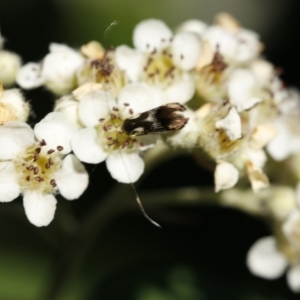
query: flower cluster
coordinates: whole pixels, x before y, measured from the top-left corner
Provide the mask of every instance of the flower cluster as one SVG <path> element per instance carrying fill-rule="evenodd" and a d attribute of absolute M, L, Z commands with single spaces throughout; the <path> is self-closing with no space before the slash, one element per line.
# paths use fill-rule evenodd
<path fill-rule="evenodd" d="M 257 33 L 242 27 L 230 14 L 222 13 L 217 16 L 213 25 L 206 24 L 199 20 L 188 20 L 172 31 L 162 20 L 150 19 L 138 23 L 133 31 L 133 48 L 122 44 L 114 48 L 104 49 L 100 43 L 92 41 L 77 49 L 61 44 L 51 43 L 48 54 L 38 63 L 30 62 L 20 67 L 21 61 L 19 57 L 2 49 L 3 40 L 0 36 L 0 79 L 5 87 L 16 83 L 23 89 L 31 89 L 43 86 L 59 98 L 55 102 L 54 109 L 32 128 L 26 122 L 31 109 L 18 89 L 5 90 L 0 87 L 0 164 L 1 192 L 0 201 L 5 202 L 15 199 L 19 194 L 23 194 L 25 211 L 29 221 L 38 226 L 46 226 L 53 219 L 56 203 L 55 194 L 59 193 L 65 198 L 71 200 L 79 197 L 88 186 L 88 176 L 82 163 L 98 164 L 104 161 L 111 176 L 119 182 L 132 183 L 138 180 L 145 170 L 142 152 L 155 147 L 158 140 L 162 139 L 169 146 L 204 151 L 214 163 L 215 192 L 233 188 L 243 177 L 247 177 L 254 195 L 271 185 L 266 170 L 274 164 L 290 160 L 291 185 L 300 180 L 300 172 L 296 166 L 300 157 L 300 130 L 298 125 L 300 114 L 300 94 L 296 89 L 286 88 L 275 67 L 262 56 L 263 46 Z M 287 209 L 283 201 L 269 199 L 270 214 L 276 225 L 275 236 L 259 240 L 251 249 L 248 256 L 248 266 L 253 273 L 270 279 L 279 276 L 289 264 L 288 283 L 294 291 L 300 291 L 300 271 L 299 204 L 292 196 Z M 130 125 L 131 130 L 126 130 L 124 124 Z M 271 252 L 276 256 L 273 264 Z"/>

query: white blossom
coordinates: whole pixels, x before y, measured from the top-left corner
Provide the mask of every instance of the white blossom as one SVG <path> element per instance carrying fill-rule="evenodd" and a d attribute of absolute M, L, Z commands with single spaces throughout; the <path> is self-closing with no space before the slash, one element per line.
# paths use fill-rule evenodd
<path fill-rule="evenodd" d="M 215 192 L 219 192 L 220 190 L 232 188 L 237 182 L 239 177 L 239 171 L 232 164 L 225 161 L 218 161 L 217 164 L 214 175 L 215 181 Z"/>
<path fill-rule="evenodd" d="M 300 292 L 300 262 L 290 264 L 285 256 L 279 251 L 277 247 L 275 238 L 271 236 L 261 238 L 254 243 L 251 247 L 247 255 L 247 265 L 249 269 L 254 275 L 267 279 L 276 279 L 283 275 L 287 268 L 287 282 L 290 288 L 294 292 Z"/>
<path fill-rule="evenodd" d="M 2 90 L 0 86 L 0 124 L 3 124 L 9 121 L 19 120 L 20 121 L 26 121 L 29 115 L 30 110 L 28 102 L 26 102 L 22 94 L 19 89 L 14 89 Z"/>
<path fill-rule="evenodd" d="M 146 85 L 138 83 L 132 83 L 122 89 L 117 100 L 113 98 L 110 94 L 100 89 L 96 90 L 92 87 L 89 92 L 87 88 L 85 93 L 79 93 L 78 102 L 79 100 L 78 112 L 79 118 L 84 127 L 75 133 L 71 142 L 74 153 L 80 160 L 89 163 L 99 163 L 106 160 L 107 168 L 114 179 L 125 183 L 134 182 L 142 175 L 144 168 L 144 163 L 142 159 L 139 155 L 140 151 L 144 150 L 149 146 L 153 145 L 153 138 L 149 144 L 149 139 L 137 136 L 131 136 L 123 130 L 122 125 L 125 119 L 139 113 L 153 108 L 159 106 L 159 101 L 155 102 L 155 98 L 151 91 Z"/>
<path fill-rule="evenodd" d="M 229 111 L 228 115 L 224 118 L 216 122 L 216 128 L 225 130 L 226 133 L 230 140 L 235 140 L 241 138 L 242 135 L 241 130 L 242 130 L 241 125 L 241 119 L 238 113 L 234 107 L 232 107 Z"/>
<path fill-rule="evenodd" d="M 45 57 L 41 63 L 28 63 L 21 68 L 17 76 L 17 82 L 22 88 L 29 89 L 35 88 L 44 85 L 55 94 L 62 95 L 66 94 L 76 87 L 77 84 L 76 79 L 76 72 L 84 64 L 84 58 L 80 53 L 65 45 L 61 44 L 51 43 L 49 47 L 50 52 Z"/>
<path fill-rule="evenodd" d="M 63 148 L 60 144 L 55 148 L 49 147 L 44 139 L 38 142 L 36 142 L 33 130 L 25 123 L 16 121 L 6 123 L 0 127 L 0 143 L 5 146 L 0 151 L 0 177 L 1 181 L 0 188 L 1 193 L 0 202 L 8 202 L 14 200 L 19 194 L 23 194 L 23 203 L 27 217 L 31 223 L 37 226 L 47 226 L 53 219 L 56 208 L 56 200 L 54 195 L 59 192 L 65 199 L 72 200 L 78 198 L 84 191 L 88 184 L 88 175 L 84 167 L 74 155 L 70 154 L 65 157 L 62 153 Z"/>
<path fill-rule="evenodd" d="M 256 90 L 257 92 L 259 86 L 259 82 L 252 72 L 246 69 L 236 69 L 231 75 L 228 82 L 228 94 L 230 103 L 236 107 L 239 112 L 244 110 L 248 110 L 256 104 L 262 101 L 262 99 L 256 95 Z"/>
<path fill-rule="evenodd" d="M 4 50 L 0 51 L 0 80 L 3 84 L 6 87 L 13 86 L 11 85 L 15 84 L 17 73 L 21 67 L 21 63 L 22 63 L 20 56 L 15 53 L 9 51 L 5 51 Z"/>
<path fill-rule="evenodd" d="M 142 81 L 150 86 L 161 99 L 161 104 L 175 102 L 184 103 L 191 99 L 195 90 L 195 83 L 193 78 L 190 73 L 196 66 L 201 54 L 201 43 L 199 38 L 195 33 L 184 31 L 173 35 L 171 31 L 166 24 L 159 20 L 153 19 L 149 19 L 138 24 L 134 30 L 133 39 L 135 50 L 123 45 L 116 49 L 116 63 L 127 75 L 131 81 Z"/>

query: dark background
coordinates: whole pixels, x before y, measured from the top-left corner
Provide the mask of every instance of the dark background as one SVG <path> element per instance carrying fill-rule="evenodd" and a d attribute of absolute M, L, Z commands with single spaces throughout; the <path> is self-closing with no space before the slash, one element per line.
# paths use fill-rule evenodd
<path fill-rule="evenodd" d="M 60 199 L 55 219 L 47 228 L 36 228 L 28 222 L 23 211 L 21 199 L 0 206 L 0 299 L 42 300 L 47 299 L 98 299 L 169 300 L 224 299 L 261 300 L 265 299 L 280 300 L 300 298 L 289 291 L 284 278 L 274 281 L 262 280 L 251 275 L 245 265 L 245 256 L 250 246 L 259 238 L 270 234 L 269 229 L 262 221 L 232 209 L 188 204 L 145 206 L 148 213 L 162 225 L 163 229 L 157 229 L 145 220 L 134 203 L 131 212 L 118 213 L 114 218 L 115 205 L 107 206 L 88 230 L 81 241 L 81 223 L 111 190 L 123 189 L 128 197 L 120 197 L 120 203 L 114 202 L 117 207 L 123 202 L 134 202 L 134 196 L 129 187 L 113 183 L 103 164 L 97 167 L 87 166 L 91 176 L 91 185 L 80 200 L 72 202 Z M 300 58 L 299 54 L 300 2 L 292 0 L 183 1 L 178 0 L 158 1 L 125 1 L 119 0 L 107 1 L 1 0 L 0 7 L 1 34 L 6 38 L 5 48 L 19 53 L 25 61 L 39 61 L 47 53 L 49 42 L 65 43 L 75 48 L 91 40 L 97 40 L 107 45 L 131 44 L 131 35 L 134 25 L 142 19 L 152 17 L 163 19 L 171 28 L 190 18 L 198 18 L 211 24 L 214 14 L 223 11 L 230 12 L 247 28 L 257 31 L 266 47 L 264 56 L 282 70 L 282 77 L 287 84 L 299 87 Z M 167 161 L 153 169 L 141 179 L 137 187 L 142 198 L 155 190 L 178 187 L 196 186 L 202 188 L 213 187 L 213 175 L 195 163 L 192 155 L 187 154 Z M 24 93 L 31 102 L 35 112 L 30 121 L 33 125 L 52 109 L 54 97 L 42 88 Z M 114 19 L 120 22 L 103 41 L 104 31 Z M 77 250 L 86 243 L 87 250 L 77 257 Z"/>

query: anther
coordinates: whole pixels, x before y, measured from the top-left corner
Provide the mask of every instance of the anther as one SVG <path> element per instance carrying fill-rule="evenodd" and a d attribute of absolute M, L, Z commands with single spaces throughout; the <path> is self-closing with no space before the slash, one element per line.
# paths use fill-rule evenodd
<path fill-rule="evenodd" d="M 35 166 L 31 165 L 27 167 L 27 170 L 31 171 L 35 168 L 33 167 Z"/>
<path fill-rule="evenodd" d="M 45 166 L 47 170 L 48 169 L 49 169 L 51 165 L 50 165 L 49 161 L 48 161 Z"/>
<path fill-rule="evenodd" d="M 62 151 L 64 148 L 61 146 L 57 146 L 57 150 L 60 151 Z"/>
<path fill-rule="evenodd" d="M 28 181 L 30 181 L 30 176 L 27 176 L 26 179 Z"/>
<path fill-rule="evenodd" d="M 33 178 L 35 179 L 35 180 L 39 182 L 41 182 L 45 180 L 41 177 L 39 176 L 37 176 Z"/>
<path fill-rule="evenodd" d="M 133 110 L 131 109 L 129 109 L 129 113 L 132 114 L 133 114 Z"/>
<path fill-rule="evenodd" d="M 116 107 L 113 107 L 112 110 L 117 112 L 118 111 L 120 110 Z"/>
<path fill-rule="evenodd" d="M 34 155 L 34 161 L 37 161 L 39 159 L 39 155 L 40 154 L 36 153 Z"/>
<path fill-rule="evenodd" d="M 40 168 L 36 167 L 34 169 L 34 173 L 36 176 L 39 172 L 39 169 Z"/>
<path fill-rule="evenodd" d="M 45 140 L 43 138 L 40 142 L 40 146 L 45 146 L 46 144 Z"/>
<path fill-rule="evenodd" d="M 52 187 L 56 187 L 57 186 L 55 180 L 56 179 L 52 179 L 50 180 L 50 184 Z"/>
<path fill-rule="evenodd" d="M 100 122 L 102 123 L 105 119 L 106 118 L 100 118 L 99 121 Z"/>
<path fill-rule="evenodd" d="M 39 147 L 35 149 L 35 152 L 39 154 L 41 150 L 41 148 Z"/>
<path fill-rule="evenodd" d="M 54 163 L 52 159 L 53 158 L 49 158 L 48 161 L 50 165 L 53 165 Z"/>
<path fill-rule="evenodd" d="M 49 154 L 51 154 L 55 152 L 55 150 L 53 149 L 51 149 L 46 152 Z"/>
<path fill-rule="evenodd" d="M 129 103 L 123 103 L 124 106 L 129 106 Z"/>

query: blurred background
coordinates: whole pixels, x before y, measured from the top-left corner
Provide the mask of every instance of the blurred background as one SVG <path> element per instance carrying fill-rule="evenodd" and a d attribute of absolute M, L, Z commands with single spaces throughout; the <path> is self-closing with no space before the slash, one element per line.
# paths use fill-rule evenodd
<path fill-rule="evenodd" d="M 213 177 L 211 173 L 199 165 L 192 154 L 171 153 L 163 163 L 151 167 L 138 183 L 137 188 L 146 210 L 151 217 L 163 226 L 159 229 L 150 224 L 141 214 L 135 202 L 135 197 L 130 187 L 115 183 L 106 171 L 105 165 L 87 166 L 91 177 L 91 185 L 79 200 L 71 202 L 59 198 L 55 220 L 46 228 L 36 228 L 27 221 L 22 205 L 22 199 L 0 205 L 0 299 L 9 300 L 81 300 L 86 299 L 119 300 L 220 300 L 277 300 L 300 299 L 289 290 L 284 277 L 275 281 L 262 280 L 251 275 L 244 264 L 247 250 L 258 238 L 270 234 L 268 227 L 260 220 L 235 210 L 196 202 L 179 203 L 172 200 L 172 194 L 167 191 L 176 187 L 194 187 L 213 190 Z M 75 48 L 91 40 L 98 40 L 107 46 L 125 43 L 131 45 L 132 30 L 137 23 L 146 18 L 160 18 L 173 28 L 185 20 L 195 17 L 211 24 L 216 13 L 224 11 L 231 13 L 246 27 L 259 33 L 265 46 L 265 57 L 282 70 L 282 77 L 287 84 L 299 87 L 300 53 L 299 33 L 300 23 L 300 2 L 292 0 L 170 0 L 158 1 L 132 0 L 112 0 L 108 1 L 94 0 L 0 0 L 0 19 L 1 33 L 6 39 L 6 49 L 14 51 L 21 55 L 24 61 L 38 61 L 47 53 L 49 42 L 65 43 Z M 35 112 L 31 122 L 35 123 L 52 110 L 54 97 L 43 89 L 26 92 L 26 97 L 30 100 Z M 105 30 L 115 19 L 119 23 L 104 37 Z M 160 206 L 160 198 L 164 199 Z"/>

